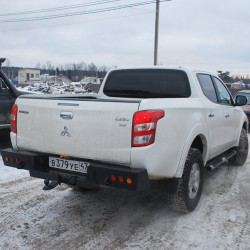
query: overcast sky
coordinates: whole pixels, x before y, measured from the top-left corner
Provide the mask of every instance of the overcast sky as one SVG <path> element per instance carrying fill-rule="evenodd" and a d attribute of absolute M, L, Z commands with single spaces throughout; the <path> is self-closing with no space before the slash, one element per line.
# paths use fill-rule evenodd
<path fill-rule="evenodd" d="M 11 66 L 34 67 L 39 63 L 42 65 L 49 61 L 55 66 L 68 63 L 78 63 L 82 61 L 88 64 L 92 62 L 100 67 L 104 65 L 108 67 L 116 66 L 130 66 L 153 65 L 155 13 L 155 4 L 140 6 L 102 13 L 84 15 L 28 22 L 5 22 L 9 20 L 43 16 L 93 10 L 110 7 L 115 7 L 135 3 L 147 2 L 151 0 L 119 0 L 109 3 L 50 12 L 41 12 L 34 14 L 3 15 L 5 14 L 46 9 L 95 2 L 99 0 L 1 0 L 0 17 L 0 57 L 8 58 Z M 164 65 L 192 66 L 215 72 L 219 70 L 227 70 L 234 74 L 250 74 L 250 0 L 173 0 L 160 3 L 159 48 L 158 63 Z"/>

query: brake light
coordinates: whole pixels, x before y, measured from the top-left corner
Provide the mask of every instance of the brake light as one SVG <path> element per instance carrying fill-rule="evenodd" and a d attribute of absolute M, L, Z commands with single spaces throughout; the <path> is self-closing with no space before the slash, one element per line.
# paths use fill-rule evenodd
<path fill-rule="evenodd" d="M 131 178 L 127 178 L 127 180 L 126 178 L 127 184 L 132 184 L 132 179 Z"/>
<path fill-rule="evenodd" d="M 109 178 L 111 178 L 111 181 L 115 182 L 116 180 L 116 176 L 113 175 Z"/>
<path fill-rule="evenodd" d="M 124 178 L 123 177 L 119 177 L 118 179 L 120 183 L 123 183 L 124 182 Z"/>
<path fill-rule="evenodd" d="M 121 176 L 117 177 L 114 175 L 112 175 L 106 178 L 112 181 L 111 182 L 115 183 L 116 182 L 118 184 L 123 184 L 125 183 L 130 185 L 131 183 L 132 185 L 133 180 L 132 182 L 132 178 L 125 178 Z"/>
<path fill-rule="evenodd" d="M 10 118 L 11 122 L 10 120 L 11 126 L 11 130 L 13 133 L 17 133 L 17 117 L 18 107 L 15 103 L 12 107 L 11 116 Z"/>
<path fill-rule="evenodd" d="M 158 120 L 164 117 L 164 113 L 165 114 L 163 110 L 150 110 L 148 111 L 140 111 L 135 113 L 133 119 L 133 123 L 132 142 L 132 146 L 134 147 L 147 146 L 154 143 L 155 139 L 156 127 Z"/>

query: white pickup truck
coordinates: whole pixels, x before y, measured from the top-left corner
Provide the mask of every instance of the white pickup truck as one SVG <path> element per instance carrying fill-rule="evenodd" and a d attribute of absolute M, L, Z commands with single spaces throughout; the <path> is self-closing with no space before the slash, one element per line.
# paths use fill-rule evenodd
<path fill-rule="evenodd" d="M 64 183 L 84 188 L 93 188 L 99 185 L 135 190 L 144 190 L 149 188 L 151 183 L 159 182 L 165 190 L 169 204 L 180 211 L 189 212 L 195 209 L 200 199 L 203 183 L 203 171 L 205 167 L 212 169 L 230 160 L 232 164 L 241 165 L 246 162 L 248 151 L 248 141 L 247 137 L 248 123 L 247 117 L 238 106 L 245 105 L 247 101 L 246 97 L 238 95 L 235 101 L 221 80 L 216 76 L 210 73 L 181 67 L 143 67 L 116 69 L 108 72 L 97 95 L 24 95 L 19 97 L 12 109 L 11 122 L 11 138 L 13 149 L 6 149 L 2 151 L 4 165 L 29 170 L 32 177 L 45 179 L 45 191 L 54 188 L 57 184 Z"/>

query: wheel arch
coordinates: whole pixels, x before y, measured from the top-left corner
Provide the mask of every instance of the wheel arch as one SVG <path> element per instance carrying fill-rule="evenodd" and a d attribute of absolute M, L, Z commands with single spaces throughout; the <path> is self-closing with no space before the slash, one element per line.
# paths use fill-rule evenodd
<path fill-rule="evenodd" d="M 248 134 L 249 127 L 248 129 L 249 126 L 247 118 L 245 116 L 245 120 L 244 118 L 241 123 L 243 125 L 239 126 L 238 134 L 237 135 L 236 146 L 240 145 L 239 144 L 240 137 L 242 129 L 245 129 Z"/>
<path fill-rule="evenodd" d="M 247 122 L 245 121 L 243 125 L 243 127 L 247 132 L 248 134 L 248 130 L 249 126 Z"/>
<path fill-rule="evenodd" d="M 196 125 L 190 132 L 186 141 L 184 145 L 179 163 L 176 174 L 176 177 L 181 178 L 186 160 L 187 157 L 189 152 L 190 148 L 195 148 L 199 150 L 201 152 L 204 164 L 206 163 L 206 161 L 208 153 L 208 149 L 207 145 L 208 145 L 206 133 L 203 130 L 202 132 L 202 127 L 199 123 L 199 125 Z"/>

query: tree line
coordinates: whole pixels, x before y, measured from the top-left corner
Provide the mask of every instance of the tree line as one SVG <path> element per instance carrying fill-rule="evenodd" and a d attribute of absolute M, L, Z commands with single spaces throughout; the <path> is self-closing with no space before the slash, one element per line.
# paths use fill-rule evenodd
<path fill-rule="evenodd" d="M 71 80 L 74 81 L 79 81 L 85 77 L 95 77 L 104 78 L 104 77 L 108 70 L 106 66 L 99 67 L 93 63 L 87 64 L 83 61 L 79 63 L 73 63 L 61 64 L 56 66 L 52 65 L 50 61 L 47 61 L 46 64 L 37 63 L 35 67 L 35 69 L 39 69 L 40 70 L 40 74 L 47 74 L 52 76 L 57 75 L 57 76 L 61 75 L 65 76 Z M 21 67 L 16 67 L 10 66 L 10 64 L 9 60 L 6 60 L 5 66 L 1 67 L 6 75 L 7 75 L 9 79 L 13 79 L 18 76 L 18 70 L 23 68 Z"/>
<path fill-rule="evenodd" d="M 38 62 L 34 68 L 39 69 L 41 74 L 55 75 L 60 76 L 58 75 L 63 75 L 75 82 L 79 81 L 85 77 L 96 77 L 103 78 L 109 69 L 105 66 L 99 67 L 93 63 L 88 64 L 83 61 L 76 63 L 70 63 L 62 64 L 55 66 L 49 61 L 45 62 L 47 63 L 42 64 Z M 230 71 L 226 71 L 218 70 L 217 72 L 219 77 L 226 83 L 232 83 L 243 79 L 245 83 L 250 83 L 250 78 L 246 79 L 242 76 L 234 77 L 230 76 Z M 9 79 L 13 79 L 18 76 L 18 70 L 23 68 L 21 67 L 14 67 L 10 65 L 10 59 L 6 59 L 5 66 L 1 67 Z"/>
<path fill-rule="evenodd" d="M 230 71 L 226 71 L 224 72 L 220 70 L 218 72 L 217 70 L 218 76 L 224 81 L 222 82 L 228 83 L 232 83 L 242 80 L 244 80 L 244 83 L 249 84 L 250 84 L 250 80 L 249 76 L 246 77 L 242 76 L 238 76 L 234 77 L 230 76 Z"/>

